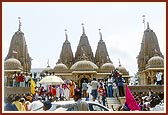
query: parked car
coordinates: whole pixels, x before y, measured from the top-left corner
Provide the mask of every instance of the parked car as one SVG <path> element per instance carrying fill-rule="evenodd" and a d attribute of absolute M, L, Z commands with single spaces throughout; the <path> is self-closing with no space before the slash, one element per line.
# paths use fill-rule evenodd
<path fill-rule="evenodd" d="M 74 111 L 70 108 L 73 106 L 69 106 L 74 104 L 77 102 L 73 101 L 59 101 L 57 102 L 52 102 L 52 107 L 48 110 L 51 111 Z M 112 109 L 110 109 L 98 103 L 90 101 L 85 101 L 87 102 L 89 106 L 89 110 L 92 111 L 112 111 Z M 66 105 L 67 108 L 65 108 Z"/>

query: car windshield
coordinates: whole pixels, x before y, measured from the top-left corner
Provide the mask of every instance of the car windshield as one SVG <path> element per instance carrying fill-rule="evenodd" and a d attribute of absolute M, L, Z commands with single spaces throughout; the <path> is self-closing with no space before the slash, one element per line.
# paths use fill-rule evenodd
<path fill-rule="evenodd" d="M 104 107 L 97 104 L 90 103 L 89 106 L 90 111 L 110 111 L 108 109 L 104 108 Z"/>

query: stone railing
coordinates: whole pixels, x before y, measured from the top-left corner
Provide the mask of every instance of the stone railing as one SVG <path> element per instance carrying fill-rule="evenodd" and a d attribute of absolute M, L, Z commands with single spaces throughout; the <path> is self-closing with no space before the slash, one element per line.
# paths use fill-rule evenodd
<path fill-rule="evenodd" d="M 30 93 L 30 87 L 4 87 L 4 96 L 6 96 L 10 94 L 25 94 Z"/>
<path fill-rule="evenodd" d="M 160 92 L 164 92 L 164 85 L 138 85 L 134 86 L 128 86 L 130 90 L 132 93 L 137 92 L 149 92 L 149 86 L 153 92 L 158 92 L 158 93 Z"/>

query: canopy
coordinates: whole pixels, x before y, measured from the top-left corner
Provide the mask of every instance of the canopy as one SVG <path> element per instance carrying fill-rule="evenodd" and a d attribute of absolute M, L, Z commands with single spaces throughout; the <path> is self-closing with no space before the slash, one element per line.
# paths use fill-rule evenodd
<path fill-rule="evenodd" d="M 41 84 L 54 85 L 60 85 L 64 83 L 64 82 L 60 77 L 54 76 L 48 76 L 44 77 L 42 80 L 41 79 L 39 83 Z"/>

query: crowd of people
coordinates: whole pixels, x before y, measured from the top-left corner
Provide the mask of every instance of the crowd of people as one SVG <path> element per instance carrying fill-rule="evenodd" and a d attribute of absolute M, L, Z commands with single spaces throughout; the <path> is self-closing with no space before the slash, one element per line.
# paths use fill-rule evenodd
<path fill-rule="evenodd" d="M 134 97 L 137 103 L 140 108 L 140 111 L 164 111 L 165 108 L 163 107 L 165 106 L 164 103 L 164 93 L 162 92 L 159 93 L 155 92 L 152 91 L 150 87 L 148 92 L 134 93 L 133 94 Z M 120 105 L 116 108 L 115 109 L 112 105 L 113 110 L 116 111 L 130 111 L 130 109 L 127 104 L 127 103 L 122 104 L 124 105 Z"/>
<path fill-rule="evenodd" d="M 78 84 L 72 80 L 64 80 L 64 83 L 61 85 L 43 85 L 39 84 L 39 80 L 36 81 L 36 87 L 35 94 L 29 94 L 31 93 L 25 94 L 8 94 L 8 95 L 5 99 L 5 105 L 4 110 L 7 111 L 29 111 L 48 110 L 51 106 L 51 102 L 56 101 L 66 101 L 71 99 L 69 98 L 74 98 L 75 94 L 75 92 L 80 91 L 81 91 L 81 95 L 80 98 L 84 98 L 86 102 L 87 101 L 93 101 L 101 104 L 105 106 L 109 106 L 108 105 L 106 98 L 109 97 L 117 98 L 118 100 L 118 97 L 125 97 L 124 85 L 125 81 L 121 74 L 118 70 L 114 70 L 109 76 L 108 79 L 104 79 L 98 80 L 94 77 L 93 80 L 88 82 L 88 83 L 84 80 L 80 88 Z M 163 106 L 164 100 L 163 94 L 157 94 L 151 90 L 149 88 L 149 92 L 145 92 L 140 94 L 134 94 L 134 97 L 137 102 L 141 108 L 142 111 L 152 111 L 151 107 L 152 108 L 153 108 L 157 105 L 162 104 Z M 116 109 L 113 108 L 114 111 L 128 111 L 130 110 L 126 103 L 122 105 L 121 105 Z M 25 87 L 29 87 L 30 85 L 30 80 L 29 80 L 31 76 L 27 76 L 29 75 L 27 73 L 24 77 Z M 20 87 L 24 85 L 22 83 L 18 84 L 17 80 L 13 83 L 15 87 Z M 13 76 L 17 79 L 17 76 L 24 76 L 21 74 L 16 74 Z M 35 107 L 35 105 L 39 105 L 39 107 Z"/>
<path fill-rule="evenodd" d="M 31 74 L 20 72 L 16 73 L 18 72 L 15 72 L 12 77 L 12 81 L 13 80 L 11 85 L 10 82 L 7 81 L 7 76 L 4 76 L 4 84 L 5 86 L 20 87 L 30 87 L 30 78 L 32 78 L 32 74 Z"/>

